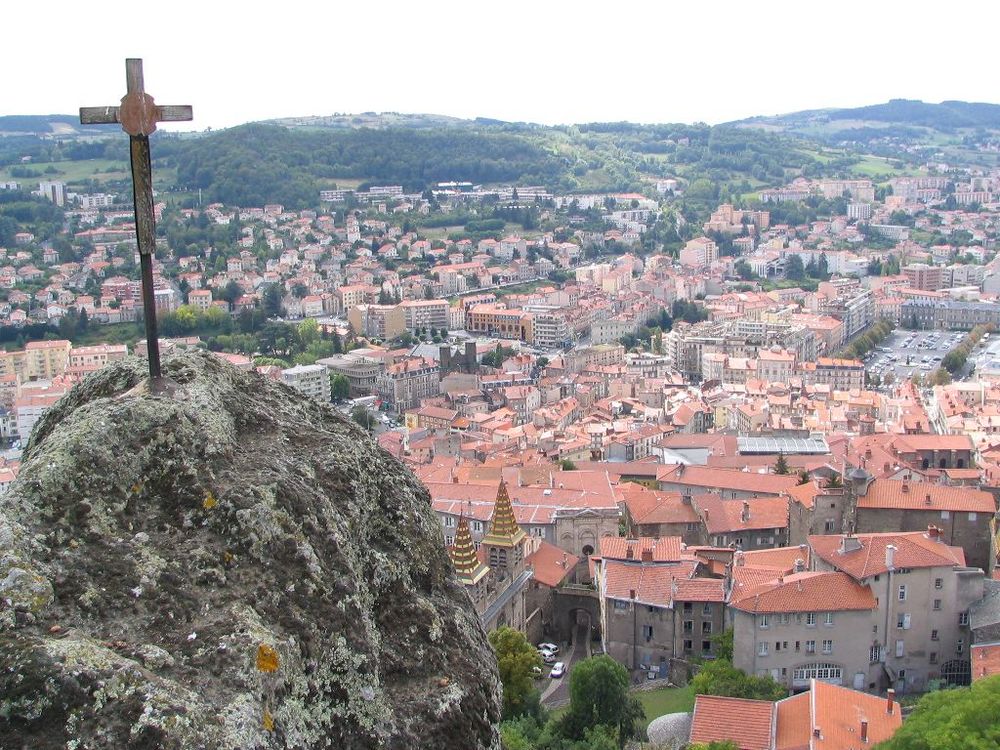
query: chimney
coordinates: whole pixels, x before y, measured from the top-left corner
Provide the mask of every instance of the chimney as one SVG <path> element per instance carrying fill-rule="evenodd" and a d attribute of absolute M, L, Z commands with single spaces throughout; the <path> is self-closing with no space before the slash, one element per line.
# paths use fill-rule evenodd
<path fill-rule="evenodd" d="M 822 738 L 821 728 L 819 727 L 815 727 L 813 731 L 813 736 L 816 738 Z"/>
<path fill-rule="evenodd" d="M 906 493 L 910 492 L 909 491 L 909 487 L 908 482 L 904 481 L 901 488 L 901 492 Z"/>
<path fill-rule="evenodd" d="M 927 531 L 927 535 L 930 540 L 938 541 L 940 536 L 940 529 L 933 525 L 928 525 Z"/>
<path fill-rule="evenodd" d="M 886 709 L 888 715 L 892 715 L 894 711 L 894 704 L 895 690 L 890 688 L 887 692 L 887 702 Z"/>
<path fill-rule="evenodd" d="M 641 554 L 641 561 L 645 563 L 646 562 L 653 563 L 653 551 L 649 547 L 642 549 Z"/>
<path fill-rule="evenodd" d="M 691 495 L 687 494 L 683 494 L 681 498 L 683 504 L 686 505 L 690 506 L 692 501 L 691 499 Z"/>
<path fill-rule="evenodd" d="M 744 500 L 742 508 L 741 521 L 745 522 L 749 521 L 750 517 L 750 506 L 748 501 Z"/>
<path fill-rule="evenodd" d="M 861 720 L 861 729 L 860 734 L 862 743 L 868 743 L 868 720 Z"/>
<path fill-rule="evenodd" d="M 930 493 L 927 493 L 925 497 L 925 504 L 927 505 L 931 505 L 932 501 Z"/>
<path fill-rule="evenodd" d="M 888 570 L 894 570 L 894 556 L 897 548 L 893 545 L 886 545 L 885 552 L 885 564 Z"/>
<path fill-rule="evenodd" d="M 634 558 L 634 553 L 633 546 L 627 543 L 626 552 L 626 559 L 630 560 Z"/>
<path fill-rule="evenodd" d="M 636 598 L 636 592 L 634 589 L 630 589 L 630 600 L 634 601 Z"/>
<path fill-rule="evenodd" d="M 805 572 L 805 561 L 801 558 L 797 558 L 794 562 L 794 572 L 796 573 Z"/>

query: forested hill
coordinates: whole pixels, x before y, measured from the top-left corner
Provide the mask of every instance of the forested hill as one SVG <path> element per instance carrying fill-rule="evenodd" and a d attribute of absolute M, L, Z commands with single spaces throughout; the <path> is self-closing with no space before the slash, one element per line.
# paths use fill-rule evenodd
<path fill-rule="evenodd" d="M 259 205 L 272 201 L 291 207 L 314 206 L 319 190 L 345 180 L 402 185 L 407 191 L 421 191 L 440 181 L 459 180 L 483 184 L 508 183 L 541 185 L 561 192 L 640 189 L 657 177 L 679 176 L 690 182 L 702 178 L 712 181 L 715 191 L 744 192 L 762 184 L 778 184 L 806 170 L 823 168 L 801 144 L 786 137 L 749 130 L 701 125 L 637 125 L 626 123 L 602 123 L 565 127 L 502 123 L 478 120 L 441 127 L 316 127 L 313 122 L 301 127 L 256 123 L 194 137 L 165 137 L 158 139 L 155 152 L 161 166 L 176 167 L 178 190 L 201 190 L 205 199 L 235 205 Z"/>
<path fill-rule="evenodd" d="M 850 128 L 856 129 L 859 123 L 868 123 L 874 126 L 890 126 L 900 129 L 924 128 L 949 133 L 962 129 L 978 128 L 992 130 L 1000 130 L 1000 105 L 995 104 L 958 101 L 946 101 L 939 103 L 928 103 L 918 100 L 894 99 L 885 103 L 854 108 L 808 110 L 772 116 L 756 116 L 728 124 L 735 126 L 765 127 L 789 132 L 819 134 L 816 129 L 825 127 L 831 130 Z"/>

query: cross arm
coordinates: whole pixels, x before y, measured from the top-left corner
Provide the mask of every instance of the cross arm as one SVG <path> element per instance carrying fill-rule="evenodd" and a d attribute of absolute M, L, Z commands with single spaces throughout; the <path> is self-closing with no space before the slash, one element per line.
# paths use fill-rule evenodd
<path fill-rule="evenodd" d="M 120 123 L 120 106 L 108 106 L 106 107 L 80 107 L 80 118 L 81 124 L 109 124 Z M 156 122 L 181 121 L 189 121 L 193 119 L 193 108 L 188 105 L 156 105 Z"/>

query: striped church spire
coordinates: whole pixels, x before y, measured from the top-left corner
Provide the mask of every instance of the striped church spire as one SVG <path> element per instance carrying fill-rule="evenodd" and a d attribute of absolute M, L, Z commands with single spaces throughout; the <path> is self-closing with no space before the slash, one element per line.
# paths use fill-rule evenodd
<path fill-rule="evenodd" d="M 458 522 L 454 544 L 448 550 L 459 579 L 466 585 L 472 585 L 476 583 L 488 572 L 489 568 L 479 560 L 471 535 L 468 522 L 462 514 Z"/>
<path fill-rule="evenodd" d="M 507 489 L 506 483 L 501 479 L 495 503 L 490 529 L 486 536 L 481 540 L 481 544 L 511 548 L 521 543 L 527 536 L 524 531 L 516 522 L 512 505 Z"/>

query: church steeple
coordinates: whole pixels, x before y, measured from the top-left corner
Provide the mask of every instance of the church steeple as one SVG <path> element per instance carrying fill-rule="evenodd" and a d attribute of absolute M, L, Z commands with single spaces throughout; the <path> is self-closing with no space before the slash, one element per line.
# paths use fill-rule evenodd
<path fill-rule="evenodd" d="M 520 545 L 527 536 L 523 529 L 517 524 L 512 505 L 507 489 L 506 483 L 501 479 L 495 503 L 493 515 L 489 532 L 481 539 L 481 544 L 499 547 L 512 548 Z"/>
<path fill-rule="evenodd" d="M 467 520 L 463 515 L 459 517 L 454 545 L 448 550 L 459 578 L 464 585 L 473 585 L 477 583 L 485 576 L 489 569 L 486 565 L 479 560 L 472 538 Z"/>

